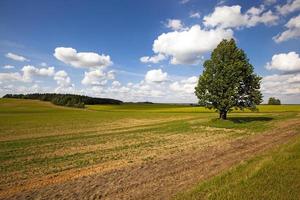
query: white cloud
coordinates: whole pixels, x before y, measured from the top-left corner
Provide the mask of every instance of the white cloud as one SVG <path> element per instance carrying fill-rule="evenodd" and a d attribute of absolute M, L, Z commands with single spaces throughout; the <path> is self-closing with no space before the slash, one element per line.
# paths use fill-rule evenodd
<path fill-rule="evenodd" d="M 294 71 L 299 71 L 300 69 L 300 59 L 299 55 L 295 52 L 288 52 L 290 53 L 285 54 L 287 53 L 276 54 L 272 56 L 272 61 L 267 63 L 266 68 L 270 70 L 273 69 L 277 69 L 277 70 L 289 72 Z"/>
<path fill-rule="evenodd" d="M 0 73 L 0 82 L 10 82 L 19 81 L 23 81 L 23 77 L 20 73 L 16 72 L 14 73 Z"/>
<path fill-rule="evenodd" d="M 37 75 L 44 76 L 53 76 L 55 71 L 54 68 L 55 67 L 50 67 L 46 68 L 42 68 L 38 69 L 37 74 Z"/>
<path fill-rule="evenodd" d="M 272 25 L 276 23 L 280 17 L 273 14 L 272 11 L 265 11 L 264 6 L 260 6 L 259 8 L 253 7 L 252 7 L 247 11 L 243 14 L 242 12 L 241 14 L 241 6 L 239 5 L 235 5 L 233 6 L 224 6 L 216 7 L 213 13 L 212 13 L 208 15 L 203 18 L 204 22 L 204 25 L 208 27 L 234 28 L 247 27 L 251 27 L 255 26 L 260 23 L 268 25 Z"/>
<path fill-rule="evenodd" d="M 12 93 L 17 94 L 37 93 L 41 93 L 52 92 L 52 89 L 47 87 L 41 87 L 37 84 L 29 85 L 9 84 L 5 85 L 1 85 L 1 82 L 0 84 L 0 95 L 9 94 L 7 93 L 12 94 Z"/>
<path fill-rule="evenodd" d="M 98 69 L 88 72 L 85 72 L 84 78 L 81 82 L 82 84 L 87 85 L 102 85 L 106 84 L 107 80 L 105 78 L 105 74 L 102 70 Z"/>
<path fill-rule="evenodd" d="M 33 66 L 29 65 L 25 66 L 21 69 L 21 71 L 22 73 L 17 72 L 13 73 L 0 73 L 0 81 L 13 82 L 17 81 L 22 82 L 31 82 L 34 76 L 49 76 L 49 77 L 54 75 L 55 71 L 54 67 L 42 68 L 37 68 Z"/>
<path fill-rule="evenodd" d="M 181 20 L 177 19 L 168 19 L 168 21 L 166 25 L 165 25 L 166 27 L 171 29 L 175 31 L 181 30 L 184 29 L 184 25 L 182 24 Z"/>
<path fill-rule="evenodd" d="M 115 79 L 115 71 L 111 70 L 106 73 L 107 77 L 107 79 L 111 80 Z"/>
<path fill-rule="evenodd" d="M 194 76 L 193 76 L 191 77 L 190 77 L 181 81 L 182 83 L 187 84 L 196 84 L 198 81 L 198 77 Z"/>
<path fill-rule="evenodd" d="M 14 66 L 10 65 L 4 65 L 3 68 L 6 69 L 11 69 L 16 68 Z"/>
<path fill-rule="evenodd" d="M 56 72 L 53 78 L 56 82 L 58 86 L 55 90 L 55 92 L 60 93 L 74 93 L 75 91 L 74 84 L 71 83 L 71 80 L 67 73 L 63 70 L 59 70 L 61 71 Z"/>
<path fill-rule="evenodd" d="M 21 71 L 23 72 L 23 77 L 24 81 L 32 81 L 32 77 L 35 76 L 53 76 L 55 72 L 55 71 L 54 67 L 42 68 L 37 68 L 31 65 L 26 65 L 28 66 L 24 66 Z"/>
<path fill-rule="evenodd" d="M 297 74 L 288 74 L 280 75 L 276 74 L 268 76 L 263 77 L 262 81 L 261 90 L 264 95 L 266 101 L 269 97 L 274 96 L 281 99 L 283 103 L 294 103 L 299 102 L 300 98 L 300 75 L 299 73 Z"/>
<path fill-rule="evenodd" d="M 125 101 L 142 101 L 165 102 L 182 102 L 189 103 L 197 101 L 194 92 L 194 88 L 197 82 L 197 77 L 181 78 L 176 77 L 168 77 L 168 81 L 164 81 L 159 83 L 160 84 L 155 84 L 146 80 L 146 78 L 138 83 L 130 83 L 123 85 L 115 80 L 111 85 L 111 87 L 104 88 L 97 90 L 97 94 L 101 96 L 105 96 L 113 98 L 121 99 Z M 171 79 L 175 78 L 176 81 Z"/>
<path fill-rule="evenodd" d="M 5 55 L 6 57 L 16 61 L 21 61 L 22 62 L 26 61 L 30 61 L 30 60 L 22 56 L 12 53 L 8 52 L 10 53 L 8 53 Z"/>
<path fill-rule="evenodd" d="M 285 74 L 281 75 L 276 74 L 272 75 L 263 77 L 261 89 L 264 94 L 274 96 L 274 95 L 281 96 L 281 98 L 286 98 L 286 95 L 295 95 L 299 97 L 300 95 L 300 74 Z"/>
<path fill-rule="evenodd" d="M 193 76 L 186 79 L 180 80 L 182 81 L 177 81 L 170 84 L 170 89 L 176 92 L 179 92 L 193 94 L 195 90 L 195 89 L 198 79 L 196 76 Z"/>
<path fill-rule="evenodd" d="M 61 71 L 56 72 L 54 76 L 54 79 L 60 87 L 67 87 L 71 86 L 71 80 L 67 73 L 63 70 L 59 70 Z"/>
<path fill-rule="evenodd" d="M 115 80 L 115 81 L 112 82 L 112 87 L 115 88 L 121 86 L 121 83 L 120 82 Z"/>
<path fill-rule="evenodd" d="M 106 67 L 112 65 L 112 62 L 109 55 L 103 55 L 105 54 L 100 55 L 96 53 L 92 52 L 78 52 L 74 49 L 69 47 L 56 47 L 55 50 L 54 56 L 59 60 L 74 67 L 81 68 L 87 68 Z"/>
<path fill-rule="evenodd" d="M 86 72 L 85 72 L 83 80 L 80 82 L 84 85 L 101 86 L 106 85 L 108 81 L 108 80 L 112 80 L 116 77 L 114 77 L 114 73 L 113 71 L 105 72 L 101 69 L 97 69 Z"/>
<path fill-rule="evenodd" d="M 165 71 L 164 73 L 161 69 L 153 69 L 155 70 L 151 70 L 147 72 L 145 76 L 145 80 L 150 83 L 152 82 L 156 83 L 160 83 L 167 80 L 168 75 Z"/>
<path fill-rule="evenodd" d="M 141 57 L 140 60 L 141 62 L 146 63 L 159 63 L 161 61 L 166 59 L 166 57 L 164 55 L 160 54 L 152 56 L 151 57 L 147 56 Z"/>
<path fill-rule="evenodd" d="M 112 87 L 109 87 L 104 90 L 100 91 L 98 91 L 101 96 L 106 95 L 109 97 L 120 99 L 127 101 L 147 101 L 155 99 L 160 99 L 167 95 L 167 91 L 164 83 L 158 84 L 149 83 L 149 82 L 143 80 L 138 83 L 135 84 L 131 83 L 124 86 L 119 83 L 115 84 L 115 80 L 112 84 Z"/>
<path fill-rule="evenodd" d="M 89 77 L 84 77 L 93 79 L 93 75 L 95 75 L 95 79 L 96 84 L 92 84 L 95 82 L 86 82 L 89 87 L 85 87 L 80 90 L 76 90 L 75 86 L 71 83 L 71 79 L 66 72 L 62 70 L 58 71 L 53 75 L 53 79 L 57 84 L 56 88 L 51 86 L 47 87 L 40 87 L 38 82 L 25 82 L 23 77 L 22 73 L 0 73 L 0 94 L 13 93 L 51 92 L 83 94 L 93 96 L 112 98 L 120 99 L 126 101 L 141 101 L 164 102 L 183 102 L 187 103 L 196 102 L 197 100 L 194 94 L 194 87 L 197 81 L 197 77 L 184 77 L 170 76 L 165 72 L 158 69 L 153 71 L 156 73 L 147 72 L 141 82 L 135 83 L 130 82 L 123 85 L 117 80 L 110 80 L 113 76 L 113 72 L 107 72 L 99 73 L 100 68 L 88 72 L 92 72 L 98 70 L 97 73 L 88 73 Z M 170 85 L 175 82 L 179 84 L 176 90 L 175 88 L 171 86 Z M 107 82 L 103 85 L 100 81 L 104 81 Z M 22 84 L 18 83 L 20 81 L 24 82 Z"/>
<path fill-rule="evenodd" d="M 286 15 L 295 11 L 300 10 L 300 0 L 289 0 L 287 3 L 287 4 L 280 6 L 278 5 L 276 8 L 279 13 L 283 15 Z"/>
<path fill-rule="evenodd" d="M 201 16 L 199 12 L 191 12 L 189 16 L 191 18 L 200 18 L 200 16 Z"/>
<path fill-rule="evenodd" d="M 73 84 L 71 84 L 71 80 L 67 73 L 62 70 L 55 73 L 51 67 L 47 68 L 43 68 L 39 69 L 32 66 L 24 66 L 23 70 L 23 74 L 18 72 L 14 73 L 0 73 L 0 94 L 13 93 L 28 93 L 43 92 L 41 93 L 49 92 L 72 93 L 76 92 Z M 40 82 L 36 81 L 32 82 L 32 78 L 37 75 L 42 76 L 53 76 L 53 78 L 56 82 L 58 86 L 57 88 L 49 87 L 42 87 L 37 84 Z M 21 84 L 17 82 L 23 82 Z M 1 84 L 2 81 L 2 86 Z"/>
<path fill-rule="evenodd" d="M 170 32 L 161 34 L 153 43 L 153 49 L 154 53 L 158 54 L 162 54 L 166 56 L 171 56 L 171 64 L 194 64 L 198 63 L 201 59 L 201 54 L 208 52 L 214 49 L 219 43 L 223 39 L 229 39 L 233 37 L 233 31 L 229 29 L 226 30 L 222 29 L 214 29 L 208 30 L 202 29 L 199 25 L 195 25 L 190 28 L 186 30 L 178 32 L 179 31 Z"/>
<path fill-rule="evenodd" d="M 292 18 L 291 18 L 285 26 L 285 27 L 289 28 L 287 30 L 281 33 L 274 37 L 273 36 L 273 40 L 278 43 L 289 40 L 289 39 L 298 38 L 300 37 L 300 15 L 297 16 Z"/>

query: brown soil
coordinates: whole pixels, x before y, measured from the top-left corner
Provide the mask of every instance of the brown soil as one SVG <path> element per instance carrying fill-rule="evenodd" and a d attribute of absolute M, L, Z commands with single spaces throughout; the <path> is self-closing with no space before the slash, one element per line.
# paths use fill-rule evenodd
<path fill-rule="evenodd" d="M 0 191 L 0 198 L 7 199 L 169 199 L 178 192 L 186 189 L 201 181 L 209 178 L 227 169 L 240 162 L 266 150 L 288 141 L 297 135 L 297 131 L 294 127 L 300 127 L 300 119 L 286 120 L 276 125 L 276 129 L 263 134 L 251 136 L 245 138 L 222 142 L 205 148 L 201 150 L 185 152 L 143 163 L 131 165 L 124 167 L 120 163 L 116 163 L 115 167 L 104 170 L 100 168 L 92 169 L 91 173 L 73 174 L 71 179 L 59 176 L 55 177 L 51 177 L 48 181 L 43 180 L 42 184 L 36 180 L 29 184 L 12 188 L 4 191 Z"/>

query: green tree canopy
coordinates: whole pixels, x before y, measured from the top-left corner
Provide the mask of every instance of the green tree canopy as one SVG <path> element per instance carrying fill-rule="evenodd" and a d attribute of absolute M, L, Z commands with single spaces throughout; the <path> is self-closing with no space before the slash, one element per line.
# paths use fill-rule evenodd
<path fill-rule="evenodd" d="M 254 73 L 253 67 L 249 62 L 249 60 L 243 50 L 237 47 L 235 42 L 232 38 L 231 40 L 223 40 L 213 51 L 210 59 L 204 62 L 204 70 L 198 81 L 198 84 L 195 89 L 195 93 L 199 100 L 199 104 L 211 109 L 216 109 L 219 113 L 221 119 L 227 119 L 227 113 L 233 109 L 231 108 L 240 109 L 248 108 L 255 111 L 257 105 L 262 102 L 262 95 L 260 91 L 260 87 L 261 77 L 260 77 Z"/>
<path fill-rule="evenodd" d="M 270 97 L 268 101 L 268 104 L 271 105 L 281 105 L 281 101 L 280 100 L 275 98 L 276 97 Z"/>

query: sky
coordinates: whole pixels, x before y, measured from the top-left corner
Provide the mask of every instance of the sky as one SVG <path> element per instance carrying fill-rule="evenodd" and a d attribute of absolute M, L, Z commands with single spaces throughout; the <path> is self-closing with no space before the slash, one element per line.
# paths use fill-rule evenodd
<path fill-rule="evenodd" d="M 50 1 L 30 0 L 26 1 L 2 0 L 0 4 L 0 96 L 10 93 L 26 93 L 43 92 L 70 93 L 99 97 L 114 98 L 126 101 L 147 101 L 169 103 L 196 103 L 197 99 L 193 91 L 203 70 L 203 62 L 209 58 L 212 51 L 223 39 L 235 38 L 238 47 L 244 50 L 254 68 L 255 72 L 262 77 L 261 89 L 265 103 L 272 95 L 287 104 L 300 103 L 300 0 L 254 0 L 248 1 L 226 0 L 135 0 L 81 1 L 77 0 L 69 1 L 54 0 Z"/>

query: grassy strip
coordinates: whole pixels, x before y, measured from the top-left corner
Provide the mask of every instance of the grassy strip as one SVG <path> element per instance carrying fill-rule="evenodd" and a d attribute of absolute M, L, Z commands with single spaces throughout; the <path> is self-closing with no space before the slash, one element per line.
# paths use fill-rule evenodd
<path fill-rule="evenodd" d="M 298 136 L 294 141 L 282 146 L 282 147 L 263 155 L 258 156 L 235 167 L 230 170 L 203 183 L 202 183 L 191 190 L 177 195 L 175 199 L 179 200 L 190 199 L 188 200 L 213 199 L 273 199 L 286 199 L 293 200 L 300 199 L 300 137 Z"/>

